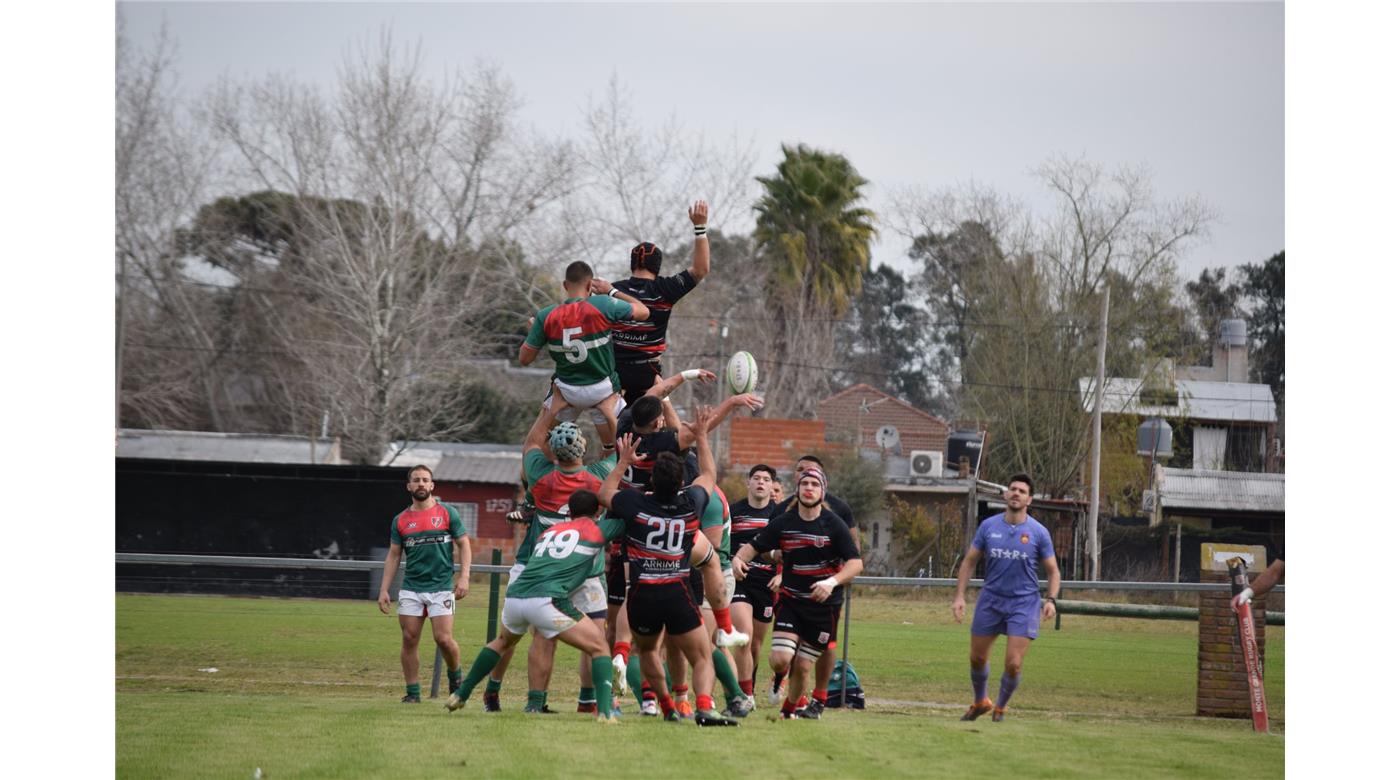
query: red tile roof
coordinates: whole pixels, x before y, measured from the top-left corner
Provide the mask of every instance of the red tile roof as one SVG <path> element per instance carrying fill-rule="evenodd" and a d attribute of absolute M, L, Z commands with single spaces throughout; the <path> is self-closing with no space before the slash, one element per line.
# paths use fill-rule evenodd
<path fill-rule="evenodd" d="M 874 437 L 879 428 L 886 425 L 893 425 L 899 433 L 900 447 L 904 455 L 915 449 L 945 452 L 951 428 L 947 421 L 917 408 L 898 398 L 883 392 L 862 382 L 818 402 L 817 418 L 826 423 L 828 438 L 858 439 L 861 447 L 879 449 Z"/>

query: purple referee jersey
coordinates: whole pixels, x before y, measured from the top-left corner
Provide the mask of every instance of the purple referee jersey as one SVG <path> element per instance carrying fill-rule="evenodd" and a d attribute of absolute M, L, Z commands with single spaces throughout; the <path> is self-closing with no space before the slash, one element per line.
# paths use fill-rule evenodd
<path fill-rule="evenodd" d="M 982 555 L 985 562 L 985 577 L 983 590 L 1002 597 L 1013 598 L 1039 593 L 1038 574 L 1040 561 L 1054 556 L 1053 545 L 1049 531 L 1030 515 L 1023 523 L 1013 525 L 1007 522 L 1003 513 L 988 518 L 979 526 L 972 544 Z"/>

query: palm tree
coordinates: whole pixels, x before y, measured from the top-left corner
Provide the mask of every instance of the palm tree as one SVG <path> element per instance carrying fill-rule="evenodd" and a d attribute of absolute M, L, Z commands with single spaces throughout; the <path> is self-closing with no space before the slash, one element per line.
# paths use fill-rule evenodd
<path fill-rule="evenodd" d="M 835 320 L 843 316 L 861 289 L 862 279 L 870 264 L 870 241 L 876 234 L 873 211 L 856 205 L 863 197 L 859 190 L 867 183 L 844 156 L 799 146 L 782 145 L 783 158 L 774 177 L 757 177 L 765 192 L 754 207 L 757 214 L 755 237 L 766 272 L 766 290 L 776 326 L 768 332 L 767 362 L 769 404 L 777 414 L 806 414 L 828 391 L 835 355 Z"/>
<path fill-rule="evenodd" d="M 757 177 L 765 192 L 754 208 L 758 213 L 755 236 L 770 267 L 770 278 L 777 287 L 787 290 L 800 289 L 808 302 L 830 307 L 835 316 L 843 314 L 860 289 L 862 274 L 869 269 L 870 241 L 876 234 L 873 211 L 853 205 L 863 197 L 858 190 L 867 183 L 843 155 L 819 151 L 800 144 L 796 148 L 782 145 L 784 158 L 775 177 Z"/>

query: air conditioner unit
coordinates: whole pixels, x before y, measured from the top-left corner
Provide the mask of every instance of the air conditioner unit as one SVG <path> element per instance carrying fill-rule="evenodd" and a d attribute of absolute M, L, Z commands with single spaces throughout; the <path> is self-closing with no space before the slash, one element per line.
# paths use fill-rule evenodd
<path fill-rule="evenodd" d="M 911 477 L 941 477 L 943 473 L 943 462 L 944 458 L 942 452 L 922 450 L 912 450 L 910 454 L 910 465 L 909 472 Z"/>

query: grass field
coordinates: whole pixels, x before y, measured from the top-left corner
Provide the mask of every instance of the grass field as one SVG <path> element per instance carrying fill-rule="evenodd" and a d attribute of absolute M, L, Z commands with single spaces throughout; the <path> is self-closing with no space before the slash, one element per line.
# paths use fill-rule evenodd
<path fill-rule="evenodd" d="M 737 729 L 700 729 L 639 718 L 631 701 L 621 726 L 601 727 L 581 715 L 527 716 L 519 712 L 524 700 L 523 652 L 505 681 L 503 714 L 485 715 L 476 703 L 450 716 L 432 699 L 419 706 L 402 705 L 397 626 L 369 601 L 128 595 L 116 596 L 116 772 L 119 777 L 249 777 L 260 767 L 264 777 L 622 777 L 659 763 L 682 776 L 824 776 L 1233 777 L 1245 766 L 1253 776 L 1282 776 L 1284 760 L 1284 628 L 1267 628 L 1267 691 L 1273 734 L 1255 735 L 1246 720 L 1195 719 L 1195 623 L 1066 616 L 1062 631 L 1046 625 L 1027 658 L 1023 680 L 1004 723 L 958 721 L 970 695 L 966 668 L 967 628 L 951 622 L 947 596 L 880 597 L 866 588 L 854 603 L 850 655 L 870 702 L 863 712 L 829 711 L 821 721 L 770 721 L 761 707 Z M 484 640 L 486 588 L 478 583 L 458 613 L 456 635 L 468 664 Z M 573 710 L 576 651 L 561 647 L 552 685 L 551 705 Z M 430 637 L 422 645 L 425 698 L 434 653 Z M 1001 647 L 997 646 L 990 685 L 995 696 Z"/>

